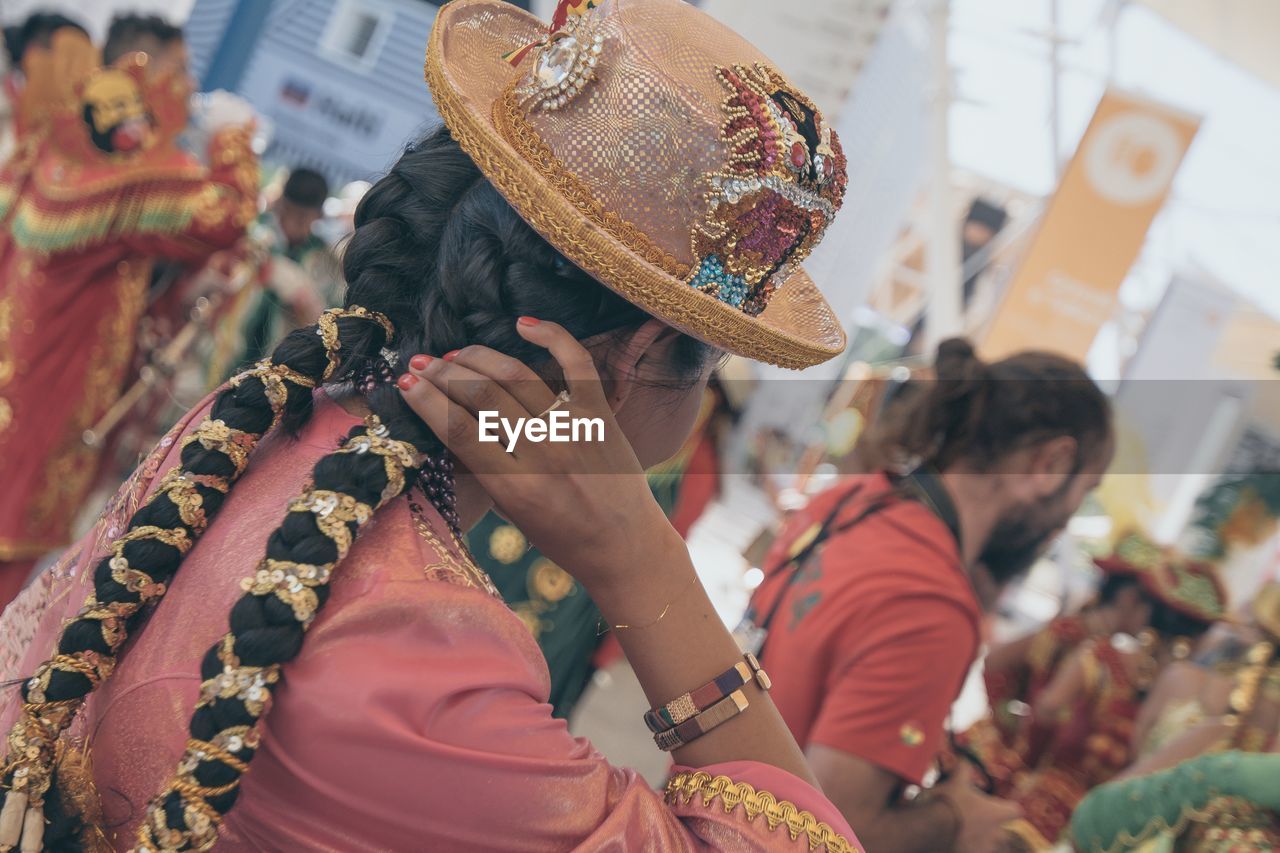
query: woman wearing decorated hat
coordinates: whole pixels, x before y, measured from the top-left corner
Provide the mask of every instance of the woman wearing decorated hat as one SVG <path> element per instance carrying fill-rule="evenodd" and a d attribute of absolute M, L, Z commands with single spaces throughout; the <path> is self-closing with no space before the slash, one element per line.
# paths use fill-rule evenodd
<path fill-rule="evenodd" d="M 839 142 L 813 104 L 739 37 L 678 0 L 563 1 L 551 29 L 500 0 L 457 0 L 442 7 L 427 50 L 426 76 L 446 125 L 413 145 L 363 201 L 345 258 L 348 300 L 191 412 L 140 467 L 87 538 L 7 611 L 0 629 L 0 680 L 14 679 L 0 702 L 6 732 L 0 848 L 429 850 L 706 849 L 854 850 L 857 842 L 837 811 L 813 786 L 803 758 L 768 698 L 769 678 L 732 643 L 646 485 L 642 468 L 676 452 L 693 421 L 708 372 L 723 351 L 799 368 L 840 353 L 845 335 L 800 264 L 841 204 L 846 176 Z M 550 714 L 546 668 L 533 639 L 459 544 L 464 528 L 494 504 L 550 559 L 576 575 L 617 631 L 653 707 L 637 710 L 679 765 L 664 794 L 609 763 Z M 480 410 L 548 426 L 559 411 L 603 424 L 602 441 L 482 444 L 476 426 Z"/>
<path fill-rule="evenodd" d="M 1188 560 L 1135 534 L 1120 539 L 1110 560 L 1114 572 L 1121 561 L 1137 577 L 1152 606 L 1148 626 L 1135 637 L 1124 634 L 1087 641 L 1066 661 L 1032 706 L 1033 723 L 1045 733 L 1032 739 L 1031 751 L 1021 756 L 1028 771 L 1016 781 L 1013 797 L 1024 809 L 1027 834 L 1041 844 L 1058 841 L 1076 805 L 1091 788 L 1112 779 L 1132 762 L 1134 722 L 1155 679 L 1168 664 L 1187 657 L 1193 641 L 1225 615 L 1225 593 L 1212 565 Z"/>

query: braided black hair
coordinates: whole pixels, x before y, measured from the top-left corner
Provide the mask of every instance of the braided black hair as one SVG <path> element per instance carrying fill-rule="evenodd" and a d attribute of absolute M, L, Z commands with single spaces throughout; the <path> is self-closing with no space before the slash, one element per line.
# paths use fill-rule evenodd
<path fill-rule="evenodd" d="M 529 315 L 555 320 L 580 339 L 633 329 L 649 316 L 597 283 L 562 257 L 519 218 L 442 126 L 412 147 L 366 196 L 356 212 L 356 230 L 344 251 L 347 303 L 388 317 L 396 330 L 393 342 L 370 316 L 340 316 L 335 364 L 317 327 L 292 333 L 262 365 L 234 381 L 182 449 L 182 465 L 136 515 L 96 572 L 95 602 L 62 632 L 58 652 L 23 688 L 28 709 L 37 709 L 17 723 L 9 745 L 35 746 L 39 760 L 23 765 L 5 762 L 4 787 L 39 806 L 43 794 L 47 849 L 78 849 L 79 816 L 63 813 L 52 764 L 57 738 L 87 694 L 109 675 L 116 653 L 147 602 L 157 599 L 244 466 L 253 444 L 275 424 L 296 432 L 311 416 L 312 386 L 323 383 L 358 383 L 376 374 L 388 344 L 401 365 L 413 355 L 483 344 L 535 365 L 547 355 L 515 333 L 515 317 Z M 306 628 L 328 596 L 327 582 L 360 525 L 377 509 L 418 482 L 457 536 L 459 522 L 453 503 L 452 472 L 442 445 L 393 388 L 384 383 L 363 389 L 374 418 L 352 432 L 344 446 L 316 463 L 311 489 L 292 503 L 283 523 L 270 535 L 265 558 L 230 613 L 230 632 L 204 657 L 202 696 L 190 724 L 191 741 L 176 778 L 152 802 L 140 832 L 140 847 L 152 849 L 203 849 L 217 839 L 217 823 L 236 801 L 239 780 L 256 748 L 255 722 L 266 712 L 279 669 L 299 653 Z M 694 340 L 682 337 L 669 367 L 677 382 L 701 375 L 712 351 Z"/>

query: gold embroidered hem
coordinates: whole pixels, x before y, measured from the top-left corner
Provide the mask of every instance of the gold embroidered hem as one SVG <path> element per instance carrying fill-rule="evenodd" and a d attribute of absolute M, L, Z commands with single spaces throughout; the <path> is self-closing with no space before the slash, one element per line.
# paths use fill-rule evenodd
<path fill-rule="evenodd" d="M 771 832 L 784 827 L 794 842 L 805 837 L 811 851 L 826 850 L 832 853 L 862 853 L 859 849 L 809 812 L 800 810 L 790 802 L 780 801 L 770 793 L 761 791 L 746 783 L 736 783 L 724 776 L 713 777 L 708 773 L 697 771 L 677 774 L 670 779 L 666 787 L 666 801 L 670 804 L 688 804 L 696 797 L 700 798 L 703 806 L 710 809 L 718 799 L 726 814 L 731 814 L 741 805 L 749 822 L 763 815 Z"/>

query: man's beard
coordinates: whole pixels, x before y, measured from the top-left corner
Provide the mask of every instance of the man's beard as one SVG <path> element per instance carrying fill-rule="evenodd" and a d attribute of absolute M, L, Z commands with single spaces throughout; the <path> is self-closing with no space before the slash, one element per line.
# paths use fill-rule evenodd
<path fill-rule="evenodd" d="M 1036 562 L 1065 523 L 1066 519 L 1059 517 L 1060 513 L 1037 512 L 1035 507 L 1023 506 L 1019 510 L 1000 519 L 988 538 L 977 560 L 986 568 L 995 584 L 1002 587 L 1026 573 Z"/>

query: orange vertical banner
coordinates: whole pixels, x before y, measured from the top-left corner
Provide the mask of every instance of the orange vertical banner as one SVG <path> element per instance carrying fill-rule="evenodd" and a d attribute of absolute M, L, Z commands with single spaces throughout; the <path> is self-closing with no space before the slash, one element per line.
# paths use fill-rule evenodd
<path fill-rule="evenodd" d="M 1109 90 L 1102 98 L 1018 268 L 1010 280 L 1003 299 L 979 347 L 985 358 L 998 358 L 1026 349 L 1046 350 L 1083 361 L 1101 326 L 1112 316 L 1119 288 L 1139 253 L 1152 220 L 1166 200 L 1172 181 L 1199 127 L 1199 118 L 1144 98 Z"/>

